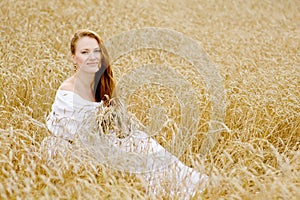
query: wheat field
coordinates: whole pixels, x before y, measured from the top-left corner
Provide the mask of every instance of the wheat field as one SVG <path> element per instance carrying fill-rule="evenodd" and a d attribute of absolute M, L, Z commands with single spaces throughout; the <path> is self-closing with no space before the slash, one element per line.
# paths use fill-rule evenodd
<path fill-rule="evenodd" d="M 74 73 L 69 51 L 69 42 L 72 35 L 77 29 L 86 28 L 96 31 L 105 40 L 117 34 L 134 29 L 148 27 L 160 27 L 177 31 L 201 43 L 203 49 L 214 63 L 223 81 L 226 92 L 226 109 L 224 123 L 226 127 L 221 133 L 215 146 L 204 155 L 199 152 L 207 127 L 204 125 L 199 128 L 184 153 L 179 157 L 183 162 L 208 175 L 209 179 L 205 192 L 196 195 L 193 199 L 300 199 L 300 25 L 300 2 L 296 0 L 252 0 L 248 1 L 236 0 L 198 0 L 172 1 L 146 0 L 142 1 L 100 0 L 67 1 L 61 0 L 45 1 L 2 0 L 0 4 L 1 19 L 0 30 L 0 92 L 1 104 L 0 121 L 0 199 L 170 199 L 166 196 L 146 195 L 143 181 L 134 176 L 100 165 L 92 159 L 81 160 L 75 156 L 59 157 L 49 163 L 40 150 L 42 139 L 51 134 L 45 125 L 45 119 L 51 108 L 57 88 L 63 80 Z M 192 70 L 189 63 L 173 55 L 158 51 L 148 51 L 131 52 L 112 64 L 117 82 L 125 72 L 143 63 L 165 63 L 172 66 L 188 80 L 199 94 L 197 98 L 188 103 L 202 109 L 201 125 L 209 120 L 211 110 L 207 92 L 203 84 L 203 77 L 196 75 Z M 129 108 L 144 125 L 151 124 L 150 107 L 161 99 L 169 110 L 168 116 L 175 121 L 180 119 L 180 103 L 172 98 L 172 92 L 166 88 L 149 85 L 141 88 L 130 99 L 133 106 Z M 155 138 L 166 146 L 167 134 Z M 169 131 L 165 126 L 165 134 Z"/>

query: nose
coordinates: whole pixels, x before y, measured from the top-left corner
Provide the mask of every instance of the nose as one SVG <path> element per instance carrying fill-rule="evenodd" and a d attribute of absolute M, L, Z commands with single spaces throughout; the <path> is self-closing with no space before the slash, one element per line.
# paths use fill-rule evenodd
<path fill-rule="evenodd" d="M 88 58 L 88 60 L 97 60 L 98 58 L 97 54 L 95 52 L 91 52 Z"/>
<path fill-rule="evenodd" d="M 95 59 L 96 57 L 95 53 L 93 52 L 91 52 L 90 57 L 89 55 L 90 59 Z"/>

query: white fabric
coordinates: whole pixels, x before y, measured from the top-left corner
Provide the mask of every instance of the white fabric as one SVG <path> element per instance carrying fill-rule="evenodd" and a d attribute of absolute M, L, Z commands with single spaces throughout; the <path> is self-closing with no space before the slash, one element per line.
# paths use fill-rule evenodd
<path fill-rule="evenodd" d="M 145 177 L 149 183 L 149 189 L 156 191 L 161 187 L 162 182 L 168 182 L 169 188 L 165 188 L 165 192 L 172 196 L 180 196 L 186 199 L 190 198 L 197 191 L 201 192 L 208 177 L 184 165 L 179 159 L 172 155 L 154 140 L 150 138 L 147 134 L 141 131 L 136 131 L 129 137 L 122 139 L 117 138 L 114 134 L 103 136 L 99 134 L 91 134 L 92 132 L 90 124 L 85 122 L 88 118 L 88 122 L 94 122 L 94 127 L 96 124 L 96 110 L 103 107 L 103 103 L 91 102 L 84 99 L 76 93 L 59 89 L 56 94 L 55 100 L 52 106 L 52 110 L 47 118 L 46 125 L 53 135 L 45 139 L 44 142 L 48 151 L 49 157 L 53 157 L 58 149 L 57 146 L 61 146 L 65 148 L 71 148 L 71 143 L 78 135 L 82 142 L 89 145 L 88 148 L 93 155 L 101 162 L 105 162 L 120 170 L 127 168 L 130 173 L 144 173 Z M 130 158 L 134 158 L 137 162 L 125 162 Z M 170 166 L 165 164 L 170 162 Z"/>

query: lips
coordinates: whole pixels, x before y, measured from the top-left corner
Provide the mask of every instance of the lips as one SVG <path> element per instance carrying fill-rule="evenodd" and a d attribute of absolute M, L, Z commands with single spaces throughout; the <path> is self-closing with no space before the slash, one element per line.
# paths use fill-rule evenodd
<path fill-rule="evenodd" d="M 97 65 L 99 63 L 97 62 L 93 63 L 86 63 L 89 65 Z"/>

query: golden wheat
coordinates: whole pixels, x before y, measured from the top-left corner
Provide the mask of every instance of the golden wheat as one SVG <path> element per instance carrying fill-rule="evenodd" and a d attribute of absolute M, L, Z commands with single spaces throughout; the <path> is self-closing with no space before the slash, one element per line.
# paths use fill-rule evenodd
<path fill-rule="evenodd" d="M 136 67 L 146 64 L 153 64 L 171 66 L 190 82 L 197 93 L 195 99 L 189 103 L 201 110 L 201 121 L 198 129 L 181 158 L 183 162 L 210 176 L 209 182 L 204 193 L 195 195 L 195 199 L 300 199 L 300 28 L 300 4 L 298 0 L 250 1 L 233 0 L 211 1 L 192 0 L 182 1 L 137 1 L 105 0 L 63 1 L 43 1 L 2 0 L 0 4 L 0 46 L 0 92 L 1 104 L 0 121 L 0 199 L 145 199 L 145 183 L 137 176 L 115 171 L 90 159 L 81 160 L 79 157 L 58 155 L 55 159 L 48 162 L 39 149 L 42 140 L 50 134 L 45 125 L 45 118 L 53 102 L 56 89 L 65 78 L 73 73 L 72 64 L 69 58 L 69 40 L 74 31 L 80 28 L 89 28 L 99 33 L 105 40 L 124 31 L 151 26 L 169 28 L 201 42 L 203 47 L 215 64 L 221 75 L 226 89 L 226 117 L 224 122 L 230 131 L 223 131 L 213 149 L 206 156 L 201 156 L 200 151 L 201 144 L 205 136 L 211 111 L 209 98 L 201 76 L 195 75 L 190 63 L 169 53 L 149 50 L 138 51 L 124 56 L 112 64 L 117 82 L 123 74 Z M 164 135 L 157 135 L 156 139 L 163 145 L 167 145 L 175 125 L 181 118 L 179 100 L 174 99 L 174 91 L 160 86 L 148 85 L 139 89 L 130 97 L 131 105 L 129 109 L 144 124 L 158 130 L 157 124 L 161 125 L 160 119 L 168 119 L 169 123 L 163 125 Z M 156 122 L 151 115 L 156 116 L 152 106 L 162 103 L 166 111 Z M 156 198 L 150 192 L 148 199 Z"/>

